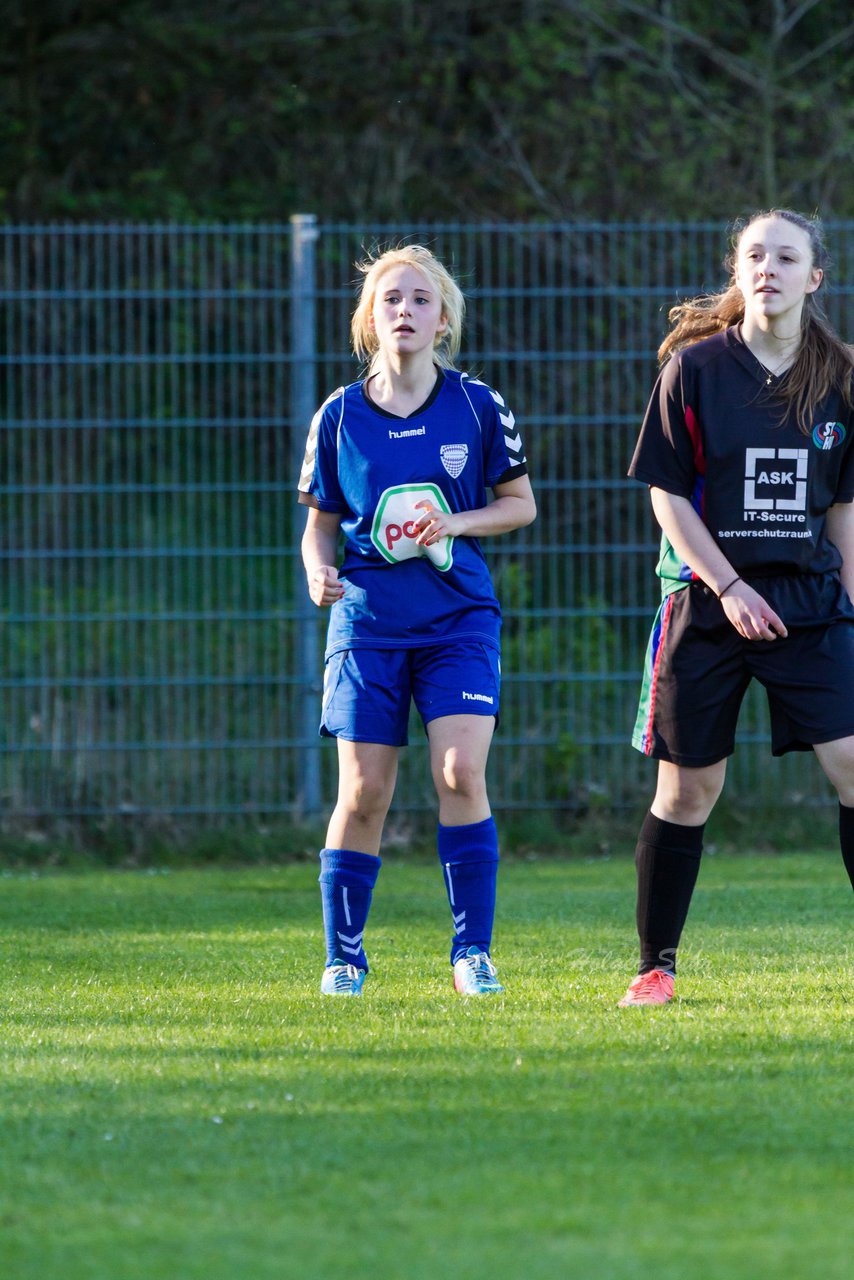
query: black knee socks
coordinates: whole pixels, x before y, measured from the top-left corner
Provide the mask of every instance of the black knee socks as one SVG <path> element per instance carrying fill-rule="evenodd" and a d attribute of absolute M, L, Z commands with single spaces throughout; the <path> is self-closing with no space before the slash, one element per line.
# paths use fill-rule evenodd
<path fill-rule="evenodd" d="M 654 968 L 675 972 L 676 952 L 689 908 L 700 865 L 704 826 L 684 826 L 659 819 L 648 812 L 642 824 L 636 849 L 636 862 L 638 882 L 637 927 L 640 940 L 640 972 L 645 973 Z M 839 835 L 843 862 L 854 889 L 854 808 L 839 804 Z"/>
<path fill-rule="evenodd" d="M 839 804 L 839 831 L 841 851 L 846 870 L 854 889 L 854 808 Z"/>
<path fill-rule="evenodd" d="M 690 904 L 700 865 L 704 824 L 697 826 L 685 826 L 665 821 L 648 812 L 642 824 L 636 848 L 636 864 L 638 881 L 637 926 L 640 942 L 640 974 L 660 968 L 675 974 L 677 949 Z M 851 830 L 854 837 L 854 810 L 849 810 L 852 820 Z"/>

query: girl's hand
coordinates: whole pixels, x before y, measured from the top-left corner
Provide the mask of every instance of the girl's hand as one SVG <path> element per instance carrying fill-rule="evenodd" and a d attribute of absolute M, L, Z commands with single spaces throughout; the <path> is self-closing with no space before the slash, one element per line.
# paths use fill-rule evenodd
<path fill-rule="evenodd" d="M 461 525 L 464 523 L 460 514 L 446 513 L 434 507 L 428 498 L 415 504 L 415 508 L 424 512 L 415 523 L 417 534 L 415 541 L 417 545 L 428 546 L 437 542 L 444 536 L 455 537 L 460 536 L 463 532 Z"/>
<path fill-rule="evenodd" d="M 315 569 L 308 579 L 308 588 L 311 599 L 319 607 L 329 607 L 342 597 L 344 593 L 344 585 L 339 581 L 337 568 L 333 566 L 322 565 Z"/>
<path fill-rule="evenodd" d="M 785 638 L 788 633 L 782 620 L 760 594 L 739 578 L 724 593 L 721 603 L 728 620 L 743 637 L 749 640 L 773 640 L 778 637 Z"/>

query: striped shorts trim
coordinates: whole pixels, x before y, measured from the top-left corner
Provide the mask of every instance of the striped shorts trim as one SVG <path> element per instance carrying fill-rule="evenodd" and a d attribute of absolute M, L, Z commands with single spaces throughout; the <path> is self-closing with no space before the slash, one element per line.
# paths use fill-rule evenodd
<path fill-rule="evenodd" d="M 632 745 L 646 755 L 651 755 L 653 746 L 653 729 L 660 664 L 672 614 L 674 602 L 678 592 L 672 592 L 662 602 L 653 624 L 646 652 L 641 691 L 636 721 L 632 737 Z"/>

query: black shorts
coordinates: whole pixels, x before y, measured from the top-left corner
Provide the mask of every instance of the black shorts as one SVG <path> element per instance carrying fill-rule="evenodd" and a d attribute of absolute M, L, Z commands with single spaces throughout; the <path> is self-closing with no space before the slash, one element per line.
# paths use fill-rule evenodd
<path fill-rule="evenodd" d="M 836 574 L 753 578 L 750 584 L 759 591 L 785 622 L 789 636 L 771 641 L 747 641 L 731 625 L 713 591 L 696 581 L 666 597 L 655 620 L 647 652 L 642 692 L 632 742 L 644 755 L 690 767 L 703 767 L 722 760 L 734 752 L 737 717 L 749 683 L 754 676 L 766 689 L 771 717 L 772 752 L 776 756 L 854 735 L 854 607 Z"/>

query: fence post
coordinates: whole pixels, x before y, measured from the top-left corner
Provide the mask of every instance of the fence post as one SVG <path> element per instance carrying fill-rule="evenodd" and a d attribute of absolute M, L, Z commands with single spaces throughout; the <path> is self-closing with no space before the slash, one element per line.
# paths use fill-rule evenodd
<path fill-rule="evenodd" d="M 316 263 L 315 246 L 319 233 L 315 214 L 296 214 L 291 216 L 291 403 L 290 407 L 292 476 L 298 477 L 302 464 L 306 433 L 317 404 L 316 291 Z M 296 669 L 302 682 L 302 691 L 299 700 L 299 739 L 303 746 L 302 786 L 296 800 L 297 818 L 316 817 L 321 809 L 319 740 L 317 734 L 321 682 L 318 661 L 317 640 L 318 620 L 317 611 L 307 592 L 299 554 L 294 558 L 294 613 L 296 624 Z M 297 518 L 294 523 L 295 540 L 301 535 L 304 522 Z"/>

